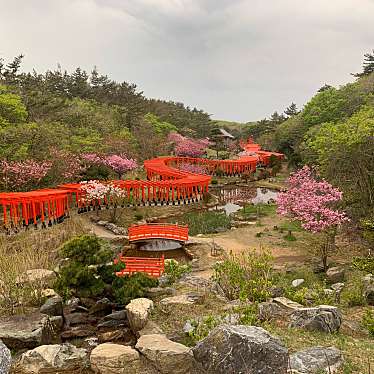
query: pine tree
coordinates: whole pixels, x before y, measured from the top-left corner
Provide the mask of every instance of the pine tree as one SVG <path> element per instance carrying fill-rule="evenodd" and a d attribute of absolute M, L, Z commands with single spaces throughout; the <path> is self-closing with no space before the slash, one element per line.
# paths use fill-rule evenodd
<path fill-rule="evenodd" d="M 288 116 L 289 117 L 291 117 L 298 114 L 299 112 L 295 103 L 292 102 L 290 106 L 286 108 L 286 111 L 285 109 L 284 114 Z"/>
<path fill-rule="evenodd" d="M 323 84 L 325 85 L 321 87 L 318 91 L 318 92 L 322 92 L 327 90 L 331 88 L 332 88 L 332 86 L 327 84 Z"/>
<path fill-rule="evenodd" d="M 372 52 L 373 53 L 368 53 L 364 54 L 363 70 L 361 73 L 351 74 L 354 76 L 358 78 L 369 75 L 374 72 L 374 48 Z"/>

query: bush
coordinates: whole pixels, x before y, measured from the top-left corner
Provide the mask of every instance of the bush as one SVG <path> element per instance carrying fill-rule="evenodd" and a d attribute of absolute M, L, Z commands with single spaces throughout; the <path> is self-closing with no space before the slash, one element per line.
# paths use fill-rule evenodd
<path fill-rule="evenodd" d="M 354 257 L 352 263 L 355 268 L 364 272 L 374 274 L 374 256 L 369 256 L 367 257 Z"/>
<path fill-rule="evenodd" d="M 137 273 L 130 276 L 118 277 L 115 278 L 112 285 L 113 290 L 113 294 L 116 301 L 121 304 L 128 304 L 132 299 L 137 298 L 144 297 L 145 292 L 147 288 L 154 287 L 158 286 L 158 280 L 147 275 L 143 273 Z"/>
<path fill-rule="evenodd" d="M 135 220 L 138 221 L 142 220 L 144 218 L 142 214 L 138 213 L 137 212 L 134 216 Z"/>
<path fill-rule="evenodd" d="M 211 182 L 212 185 L 217 185 L 218 184 L 218 180 L 216 179 L 212 179 Z"/>
<path fill-rule="evenodd" d="M 239 255 L 230 254 L 229 258 L 220 263 L 216 264 L 214 268 L 214 279 L 221 287 L 227 297 L 231 300 L 238 299 L 254 301 L 265 301 L 270 295 L 269 290 L 271 286 L 271 263 L 272 257 L 268 251 L 258 253 L 254 250 L 247 253 L 243 253 Z"/>
<path fill-rule="evenodd" d="M 99 239 L 95 236 L 87 235 L 83 235 L 72 239 L 63 245 L 58 252 L 64 257 L 68 257 L 68 262 L 61 268 L 58 279 L 55 284 L 55 288 L 58 293 L 67 298 L 73 295 L 84 297 L 93 297 L 101 295 L 105 287 L 105 281 L 99 277 L 95 265 L 101 265 L 102 272 L 104 264 L 111 259 L 112 253 L 108 247 Z"/>
<path fill-rule="evenodd" d="M 193 326 L 193 330 L 188 333 L 189 336 L 192 341 L 193 345 L 203 339 L 208 335 L 210 331 L 221 323 L 221 319 L 216 317 L 212 315 L 210 315 L 206 317 L 200 322 L 194 320 L 190 321 L 192 326 Z"/>
<path fill-rule="evenodd" d="M 370 336 L 374 337 L 374 314 L 372 310 L 368 309 L 367 308 L 362 318 L 362 326 L 369 332 Z"/>
<path fill-rule="evenodd" d="M 341 294 L 341 302 L 346 305 L 351 307 L 356 306 L 361 306 L 367 304 L 364 295 L 364 286 L 362 277 L 362 273 L 355 273 L 346 285 Z"/>
<path fill-rule="evenodd" d="M 180 265 L 176 260 L 172 259 L 170 260 L 166 260 L 165 263 L 165 268 L 164 272 L 168 277 L 168 283 L 171 284 L 178 280 L 179 279 L 186 273 L 191 272 L 192 269 L 190 264 Z"/>
<path fill-rule="evenodd" d="M 261 323 L 260 322 L 258 318 L 258 304 L 256 303 L 252 303 L 254 304 L 247 305 L 243 307 L 240 307 L 234 311 L 240 314 L 240 323 L 246 325 L 253 326 L 257 326 Z"/>

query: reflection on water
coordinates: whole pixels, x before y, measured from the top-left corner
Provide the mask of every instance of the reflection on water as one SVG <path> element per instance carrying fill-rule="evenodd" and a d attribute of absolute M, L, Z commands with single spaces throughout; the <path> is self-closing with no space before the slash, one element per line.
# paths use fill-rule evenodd
<path fill-rule="evenodd" d="M 190 261 L 192 261 L 191 260 L 183 248 L 166 250 L 164 251 L 159 251 L 143 250 L 139 248 L 129 249 L 124 252 L 124 256 L 133 257 L 157 258 L 160 258 L 163 254 L 165 257 L 165 259 L 174 259 L 182 263 L 186 263 Z"/>
<path fill-rule="evenodd" d="M 139 244 L 139 250 L 144 251 L 167 251 L 174 250 L 178 249 L 182 247 L 180 243 L 172 240 L 158 239 L 150 239 L 150 240 L 140 243 Z"/>
<path fill-rule="evenodd" d="M 256 205 L 257 204 L 258 204 L 265 203 L 263 204 L 274 203 L 276 200 L 278 192 L 264 188 L 257 188 L 257 192 L 256 197 L 252 199 L 252 203 Z"/>
<path fill-rule="evenodd" d="M 212 210 L 217 209 L 224 210 L 227 216 L 238 211 L 244 203 L 263 204 L 267 204 L 275 202 L 277 196 L 277 192 L 266 188 L 244 187 L 233 187 L 227 186 L 220 189 L 217 194 L 218 199 L 220 203 L 216 208 L 210 209 Z"/>

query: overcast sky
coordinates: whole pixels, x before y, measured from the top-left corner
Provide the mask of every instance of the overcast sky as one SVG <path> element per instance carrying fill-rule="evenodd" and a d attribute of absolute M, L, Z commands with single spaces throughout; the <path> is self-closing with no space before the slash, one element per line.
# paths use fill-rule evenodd
<path fill-rule="evenodd" d="M 134 82 L 149 97 L 178 101 L 204 109 L 216 119 L 243 121 L 261 119 L 276 110 L 280 112 L 293 101 L 300 107 L 324 84 L 340 85 L 353 79 L 349 74 L 360 70 L 363 54 L 374 49 L 374 0 L 126 0 L 0 0 L 0 56 L 9 59 L 21 53 L 25 54 L 24 70 L 35 69 L 40 72 L 55 68 L 59 62 L 63 69 L 71 70 L 78 66 L 90 71 L 95 64 L 100 71 L 119 81 Z"/>

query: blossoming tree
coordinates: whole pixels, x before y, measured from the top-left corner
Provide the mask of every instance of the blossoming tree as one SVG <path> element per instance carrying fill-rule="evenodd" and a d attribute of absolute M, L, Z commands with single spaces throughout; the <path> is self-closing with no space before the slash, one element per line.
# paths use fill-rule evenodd
<path fill-rule="evenodd" d="M 325 271 L 327 268 L 327 259 L 329 254 L 335 247 L 335 239 L 337 227 L 349 220 L 345 213 L 338 210 L 334 207 L 342 198 L 342 192 L 335 188 L 325 180 L 318 180 L 314 178 L 312 170 L 308 166 L 304 166 L 302 169 L 292 174 L 288 180 L 289 187 L 287 191 L 279 193 L 277 199 L 277 203 L 278 207 L 277 212 L 282 215 L 290 217 L 293 220 L 299 221 L 304 229 L 316 234 L 320 234 L 324 239 L 319 251 Z"/>
<path fill-rule="evenodd" d="M 183 136 L 175 132 L 169 133 L 168 141 L 174 144 L 174 151 L 175 155 L 185 157 L 201 157 L 205 154 L 207 149 L 211 143 L 206 139 L 194 139 Z"/>
<path fill-rule="evenodd" d="M 129 171 L 137 168 L 138 167 L 137 162 L 133 159 L 129 159 L 126 157 L 122 155 L 109 155 L 111 156 L 106 156 L 104 160 L 104 164 L 109 167 L 115 172 L 117 173 L 119 179 L 121 179 L 123 175 L 124 174 Z"/>
<path fill-rule="evenodd" d="M 89 181 L 85 181 L 81 182 L 81 189 L 83 193 L 83 201 L 87 204 L 92 205 L 96 212 L 100 209 L 102 205 L 110 206 L 112 208 L 110 216 L 112 222 L 116 222 L 118 217 L 117 216 L 117 208 L 124 204 L 125 199 L 128 197 L 125 190 L 118 187 L 115 183 L 111 182 L 106 183 L 94 180 Z"/>
<path fill-rule="evenodd" d="M 0 161 L 0 183 L 4 190 L 19 191 L 24 191 L 34 187 L 46 176 L 51 167 L 52 163 L 48 161 L 43 161 L 41 162 L 30 159 L 22 161 L 5 161 L 7 160 Z"/>

